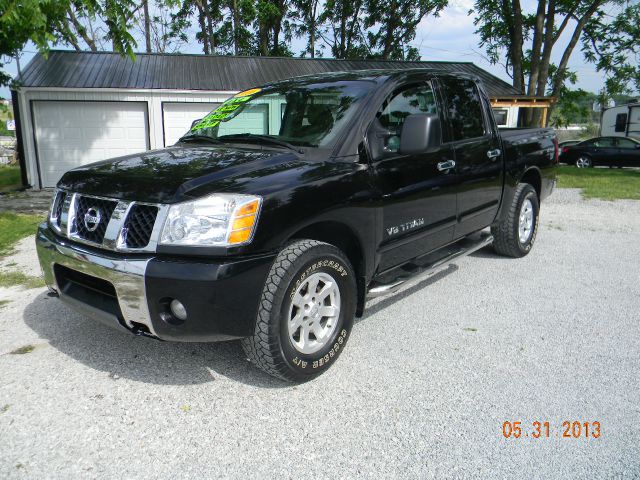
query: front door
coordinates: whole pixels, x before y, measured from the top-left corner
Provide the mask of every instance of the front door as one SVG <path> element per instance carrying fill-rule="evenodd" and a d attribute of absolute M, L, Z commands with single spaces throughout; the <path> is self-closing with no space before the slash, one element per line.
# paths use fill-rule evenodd
<path fill-rule="evenodd" d="M 594 140 L 594 144 L 595 148 L 593 149 L 592 158 L 594 166 L 600 165 L 607 166 L 620 166 L 621 161 L 618 149 L 614 137 L 600 137 Z"/>
<path fill-rule="evenodd" d="M 458 184 L 457 209 L 458 221 L 455 231 L 455 238 L 459 238 L 490 225 L 497 214 L 502 193 L 503 181 L 503 152 L 501 152 L 499 139 L 487 115 L 479 89 L 473 81 L 457 78 L 442 77 L 439 81 L 443 91 L 444 101 L 452 138 L 455 155 L 455 174 Z"/>
<path fill-rule="evenodd" d="M 382 240 L 379 251 L 381 271 L 401 264 L 417 256 L 435 249 L 451 241 L 455 224 L 456 208 L 455 182 L 451 170 L 442 168 L 444 163 L 453 160 L 453 149 L 449 146 L 444 146 L 434 151 L 408 155 L 399 153 L 400 139 L 405 118 L 412 114 L 439 113 L 431 84 L 427 80 L 423 83 L 406 86 L 391 95 L 377 114 L 368 134 L 368 139 L 373 158 L 374 181 L 382 197 Z"/>

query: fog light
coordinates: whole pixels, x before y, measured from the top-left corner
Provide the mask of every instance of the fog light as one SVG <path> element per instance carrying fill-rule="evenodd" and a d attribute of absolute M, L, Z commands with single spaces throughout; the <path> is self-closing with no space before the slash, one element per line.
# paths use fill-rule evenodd
<path fill-rule="evenodd" d="M 173 299 L 170 304 L 170 309 L 172 314 L 178 319 L 184 321 L 187 319 L 187 312 L 185 306 L 181 302 L 176 299 Z"/>

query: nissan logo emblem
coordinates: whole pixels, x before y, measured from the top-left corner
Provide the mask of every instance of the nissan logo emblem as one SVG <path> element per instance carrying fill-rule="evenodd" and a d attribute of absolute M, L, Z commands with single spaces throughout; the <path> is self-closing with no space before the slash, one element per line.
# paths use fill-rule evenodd
<path fill-rule="evenodd" d="M 102 214 L 99 208 L 91 207 L 86 212 L 84 216 L 84 224 L 86 228 L 89 232 L 94 232 L 99 226 L 102 219 Z"/>

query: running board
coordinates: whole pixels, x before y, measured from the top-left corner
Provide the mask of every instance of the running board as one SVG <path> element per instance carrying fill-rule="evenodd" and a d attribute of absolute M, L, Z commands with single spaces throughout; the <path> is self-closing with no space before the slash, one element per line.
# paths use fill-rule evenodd
<path fill-rule="evenodd" d="M 412 272 L 398 276 L 394 281 L 384 284 L 380 284 L 374 281 L 367 294 L 367 298 L 373 298 L 388 295 L 399 291 L 420 282 L 428 277 L 448 268 L 453 261 L 464 257 L 486 246 L 490 245 L 493 241 L 493 236 L 489 234 L 483 234 L 478 238 L 467 237 L 449 246 L 455 249 L 453 252 L 431 263 L 415 268 Z"/>

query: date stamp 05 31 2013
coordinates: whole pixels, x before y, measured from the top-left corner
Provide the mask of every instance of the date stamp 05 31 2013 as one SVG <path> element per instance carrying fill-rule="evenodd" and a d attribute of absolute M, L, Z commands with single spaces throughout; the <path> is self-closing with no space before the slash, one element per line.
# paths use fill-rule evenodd
<path fill-rule="evenodd" d="M 502 425 L 502 434 L 506 439 L 519 438 L 590 438 L 596 439 L 601 437 L 601 425 L 599 421 L 584 422 L 567 420 L 562 422 L 560 428 L 552 424 L 548 421 L 534 421 L 529 424 L 518 421 L 505 421 Z"/>

